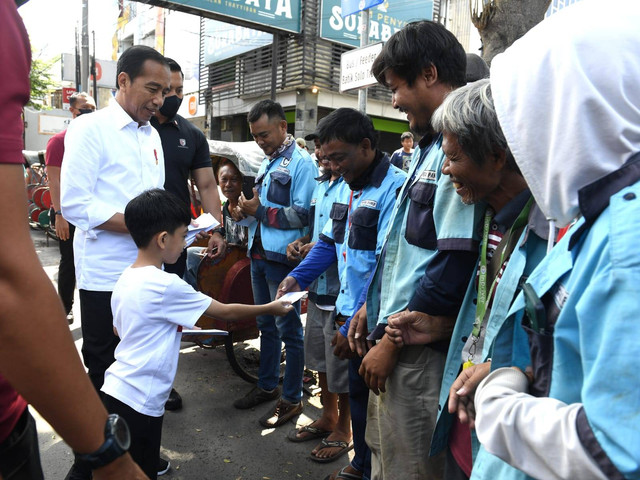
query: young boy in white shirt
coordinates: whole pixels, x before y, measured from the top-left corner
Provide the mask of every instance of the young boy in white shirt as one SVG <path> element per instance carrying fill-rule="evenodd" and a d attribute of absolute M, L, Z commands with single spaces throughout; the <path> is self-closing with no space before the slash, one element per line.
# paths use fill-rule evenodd
<path fill-rule="evenodd" d="M 115 351 L 115 361 L 106 372 L 103 386 L 104 402 L 109 412 L 119 414 L 127 420 L 131 434 L 130 454 L 151 480 L 156 479 L 164 409 L 177 369 L 182 328 L 192 328 L 203 313 L 224 320 L 229 320 L 265 314 L 284 315 L 294 307 L 279 300 L 263 305 L 223 304 L 197 291 L 177 276 L 163 271 L 163 263 L 175 263 L 185 246 L 187 227 L 191 220 L 188 207 L 170 193 L 158 188 L 144 192 L 129 202 L 125 210 L 125 223 L 138 248 L 137 260 L 124 271 L 115 286 L 111 301 L 115 331 L 121 340 Z"/>

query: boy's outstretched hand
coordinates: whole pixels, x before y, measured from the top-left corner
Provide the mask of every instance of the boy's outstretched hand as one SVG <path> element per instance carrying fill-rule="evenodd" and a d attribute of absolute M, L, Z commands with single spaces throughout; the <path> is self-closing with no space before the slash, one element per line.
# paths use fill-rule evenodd
<path fill-rule="evenodd" d="M 294 308 L 292 304 L 288 300 L 277 299 L 269 304 L 272 308 L 272 314 L 276 316 L 284 316 Z"/>

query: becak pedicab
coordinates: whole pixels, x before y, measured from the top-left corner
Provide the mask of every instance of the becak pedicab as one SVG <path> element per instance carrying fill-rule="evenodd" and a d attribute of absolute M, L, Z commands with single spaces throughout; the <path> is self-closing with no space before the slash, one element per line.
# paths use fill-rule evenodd
<path fill-rule="evenodd" d="M 45 150 L 37 151 L 23 150 L 22 153 L 24 161 L 26 186 L 29 203 L 29 217 L 30 225 L 34 228 L 40 228 L 47 229 L 50 224 L 50 218 L 51 196 L 45 171 Z"/>
<path fill-rule="evenodd" d="M 224 256 L 214 260 L 207 256 L 202 257 L 197 267 L 197 289 L 223 303 L 235 303 L 254 304 L 250 271 L 250 260 L 247 254 L 246 244 L 228 244 Z M 257 374 L 259 363 L 259 332 L 255 317 L 226 321 L 202 315 L 196 325 L 204 329 L 216 329 L 228 331 L 228 336 L 199 335 L 195 334 L 183 335 L 183 341 L 192 341 L 205 349 L 223 345 L 229 362 L 234 371 L 243 379 L 253 383 L 257 382 Z M 255 142 L 229 142 L 209 140 L 212 165 L 216 179 L 221 164 L 227 159 L 234 163 L 243 176 L 255 178 L 265 155 Z M 281 378 L 284 371 L 284 351 L 281 358 Z M 197 198 L 194 202 L 196 213 L 198 209 Z M 300 307 L 305 310 L 306 304 Z"/>

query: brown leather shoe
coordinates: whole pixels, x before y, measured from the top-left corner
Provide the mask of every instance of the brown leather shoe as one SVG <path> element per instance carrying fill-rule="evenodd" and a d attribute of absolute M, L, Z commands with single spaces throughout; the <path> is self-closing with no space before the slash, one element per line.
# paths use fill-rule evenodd
<path fill-rule="evenodd" d="M 274 428 L 286 423 L 303 411 L 303 406 L 302 401 L 296 403 L 292 403 L 282 399 L 280 399 L 272 410 L 271 410 L 261 418 L 260 417 L 259 423 L 266 428 Z"/>

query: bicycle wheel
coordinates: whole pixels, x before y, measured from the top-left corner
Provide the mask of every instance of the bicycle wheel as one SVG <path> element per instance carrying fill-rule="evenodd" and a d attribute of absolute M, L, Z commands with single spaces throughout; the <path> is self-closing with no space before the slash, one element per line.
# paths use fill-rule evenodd
<path fill-rule="evenodd" d="M 258 379 L 258 372 L 260 361 L 260 342 L 259 338 L 235 342 L 232 331 L 225 339 L 225 351 L 229 362 L 232 368 L 241 378 L 250 383 L 256 383 Z M 283 346 L 280 361 L 280 381 L 282 381 L 284 374 L 286 358 L 286 354 Z"/>

